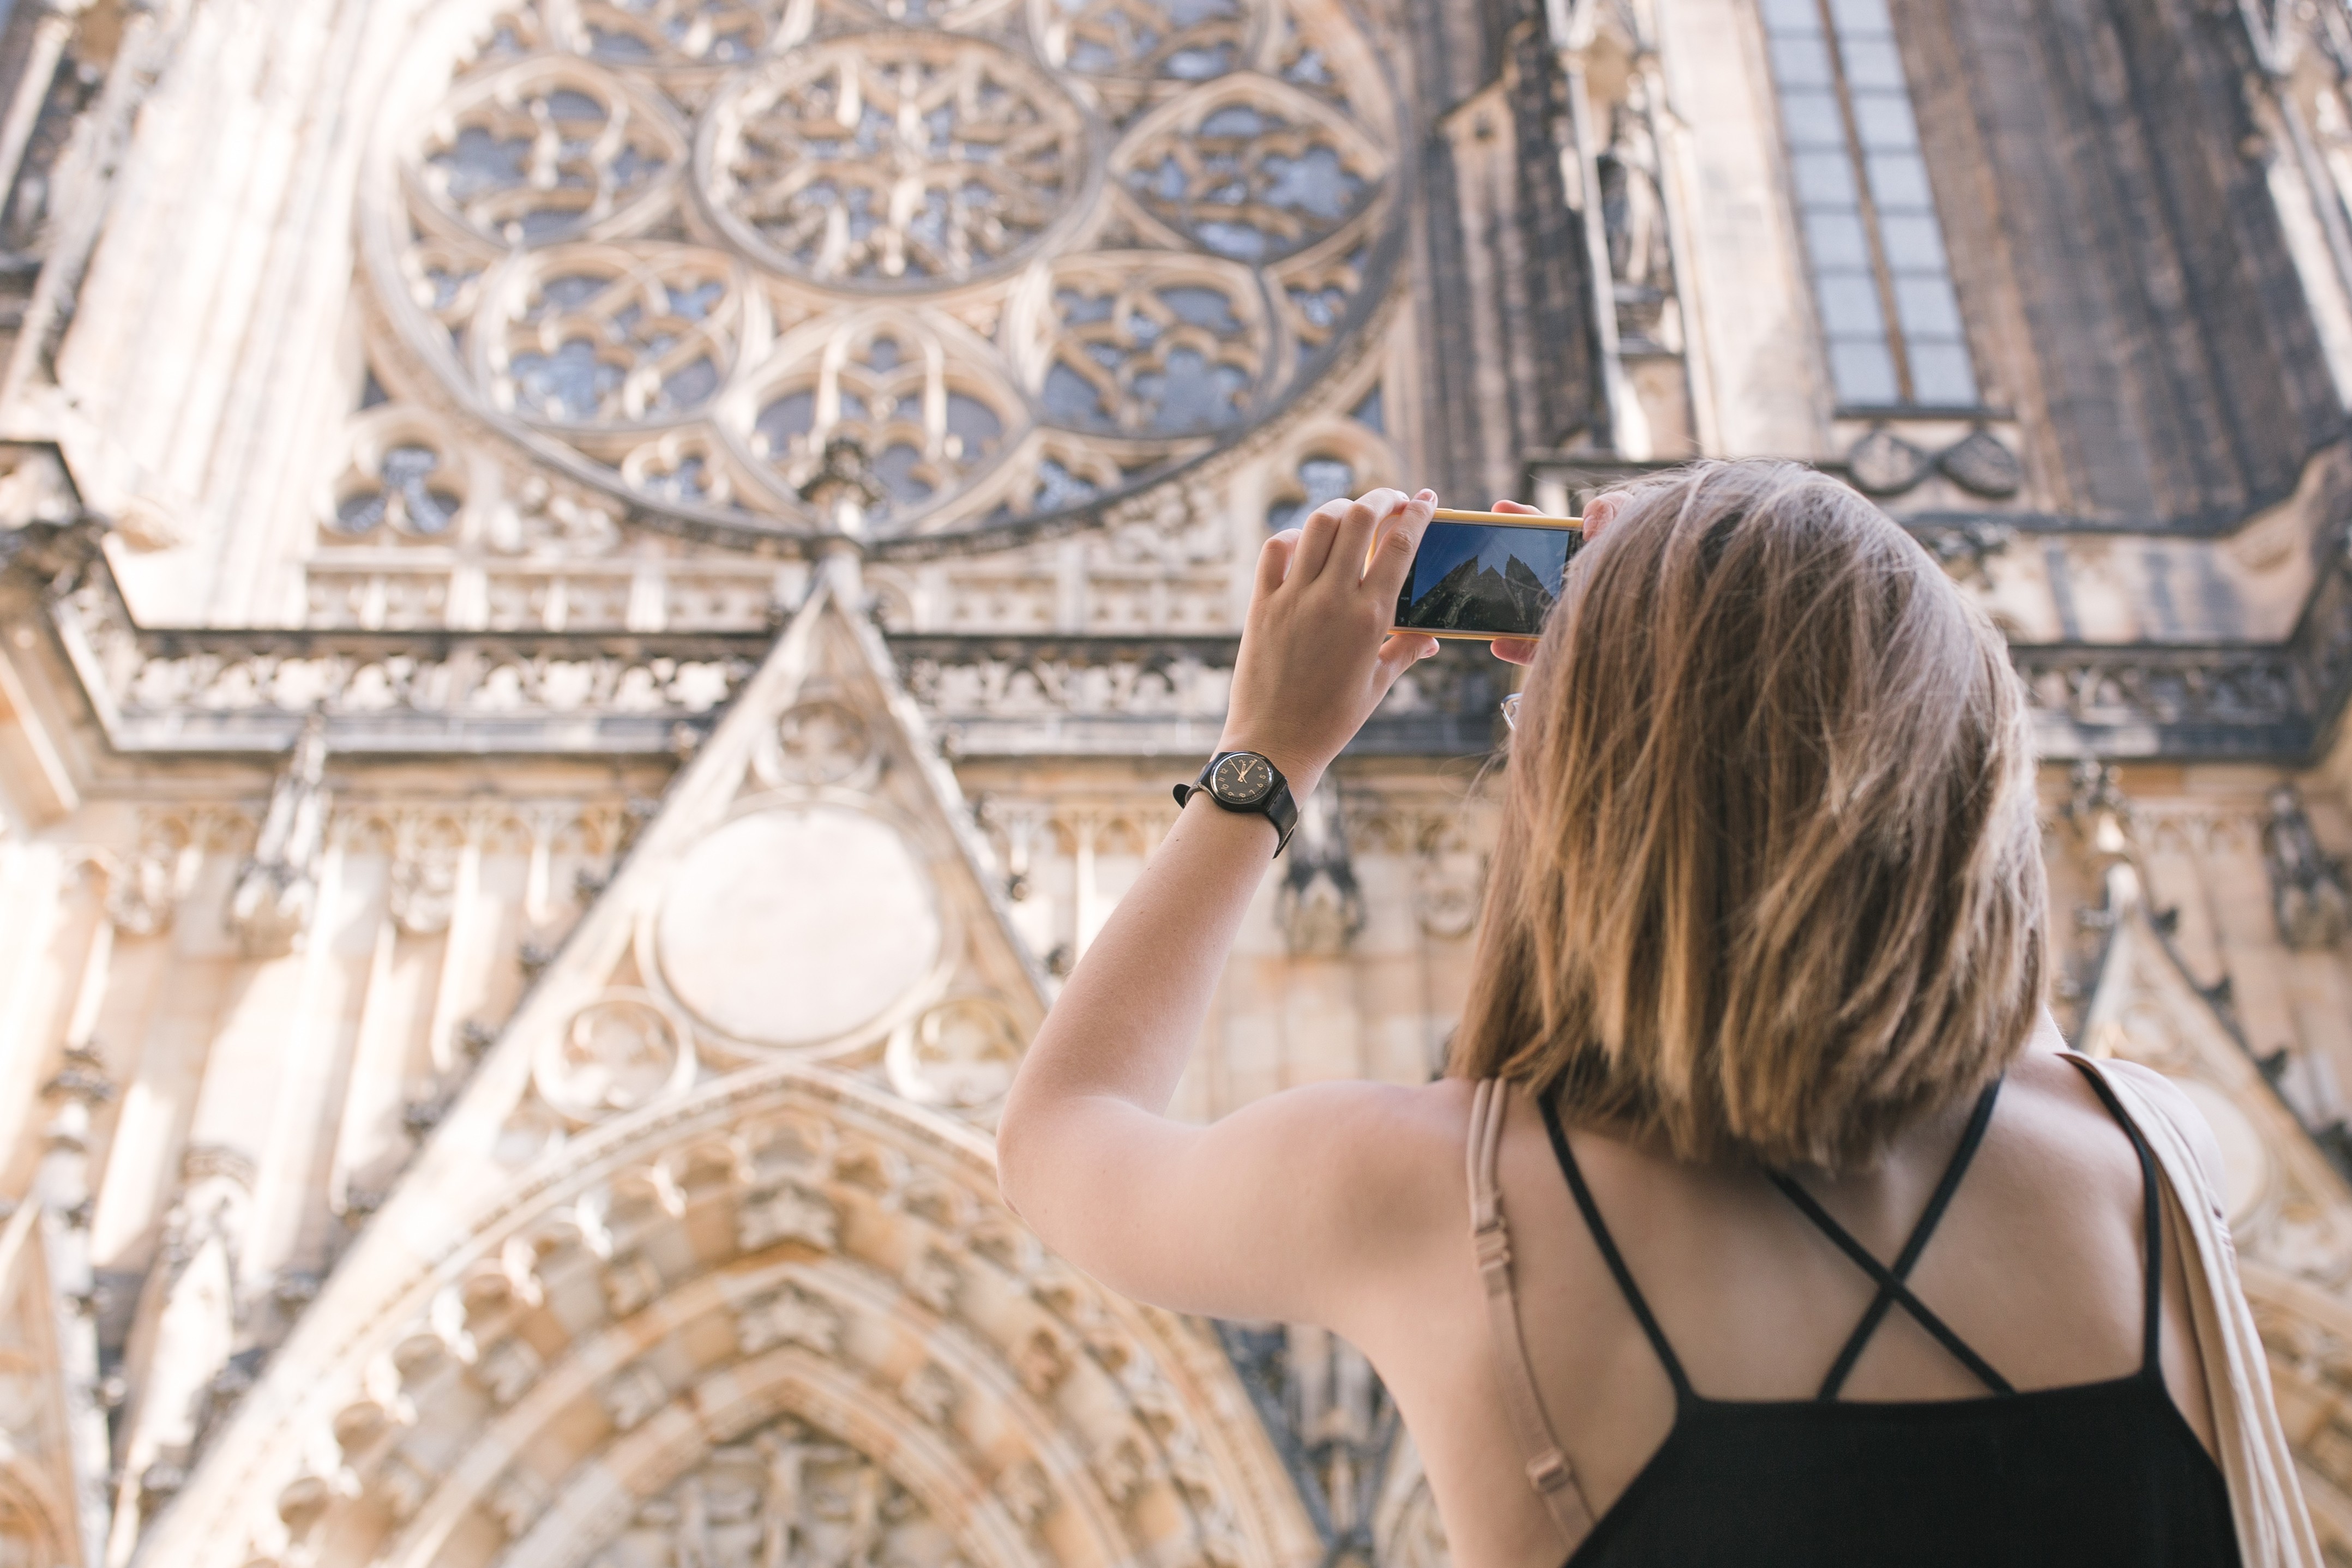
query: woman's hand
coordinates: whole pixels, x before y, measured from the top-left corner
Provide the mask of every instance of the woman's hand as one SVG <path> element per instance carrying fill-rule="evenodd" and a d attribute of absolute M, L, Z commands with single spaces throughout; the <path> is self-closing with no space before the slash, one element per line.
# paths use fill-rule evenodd
<path fill-rule="evenodd" d="M 1219 751 L 1251 750 L 1267 756 L 1289 780 L 1295 796 L 1303 800 L 1407 666 L 1437 652 L 1436 639 L 1415 633 L 1388 634 L 1398 594 L 1438 498 L 1426 488 L 1412 498 L 1394 489 L 1378 489 L 1354 501 L 1333 501 L 1315 510 L 1301 529 L 1276 535 L 1262 548 Z"/>
<path fill-rule="evenodd" d="M 1591 545 L 1621 503 L 1615 496 L 1603 496 L 1588 502 L 1583 517 L 1583 547 Z M 1534 663 L 1538 644 L 1538 639 L 1496 638 L 1491 644 L 1495 656 L 1507 662 L 1525 665 Z M 1538 508 L 1514 500 L 1496 500 L 1490 508 L 1496 512 L 1538 515 Z"/>

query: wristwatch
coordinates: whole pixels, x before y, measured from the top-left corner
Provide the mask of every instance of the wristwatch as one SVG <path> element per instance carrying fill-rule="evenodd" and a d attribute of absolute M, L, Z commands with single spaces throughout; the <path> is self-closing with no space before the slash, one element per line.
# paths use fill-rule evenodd
<path fill-rule="evenodd" d="M 1205 792 L 1219 806 L 1232 812 L 1265 815 L 1277 830 L 1276 857 L 1281 853 L 1297 824 L 1298 810 L 1286 779 L 1267 758 L 1250 750 L 1218 753 L 1208 761 L 1192 785 L 1176 784 L 1173 794 L 1181 809 L 1196 789 Z"/>

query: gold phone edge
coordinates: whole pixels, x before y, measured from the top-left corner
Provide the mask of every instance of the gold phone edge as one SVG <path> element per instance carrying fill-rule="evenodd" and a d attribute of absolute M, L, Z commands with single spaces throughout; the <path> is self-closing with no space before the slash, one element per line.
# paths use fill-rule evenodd
<path fill-rule="evenodd" d="M 1565 517 L 1537 514 L 1511 514 L 1439 508 L 1433 512 L 1432 521 L 1473 525 L 1542 528 L 1581 532 L 1585 523 L 1581 517 Z"/>
<path fill-rule="evenodd" d="M 1503 632 L 1481 632 L 1439 631 L 1415 627 L 1391 625 L 1388 634 L 1412 634 L 1423 635 L 1441 640 L 1491 641 L 1506 638 L 1522 641 L 1535 641 L 1540 637 L 1540 632 L 1532 634 Z"/>

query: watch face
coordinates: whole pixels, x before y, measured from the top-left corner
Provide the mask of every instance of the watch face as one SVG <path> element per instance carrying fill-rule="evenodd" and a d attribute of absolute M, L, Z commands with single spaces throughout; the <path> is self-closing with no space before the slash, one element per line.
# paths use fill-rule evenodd
<path fill-rule="evenodd" d="M 1211 779 L 1211 788 L 1220 800 L 1234 805 L 1249 805 L 1263 798 L 1272 789 L 1275 776 L 1271 766 L 1264 758 L 1253 753 L 1238 753 L 1226 758 L 1216 766 Z"/>

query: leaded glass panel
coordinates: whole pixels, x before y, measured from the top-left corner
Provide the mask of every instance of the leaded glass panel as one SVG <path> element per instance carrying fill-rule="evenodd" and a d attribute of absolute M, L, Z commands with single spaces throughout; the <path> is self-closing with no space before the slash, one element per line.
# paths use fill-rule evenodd
<path fill-rule="evenodd" d="M 1844 406 L 1970 406 L 1979 399 L 1905 74 L 1885 0 L 1759 0 L 1819 315 L 1837 401 Z"/>

